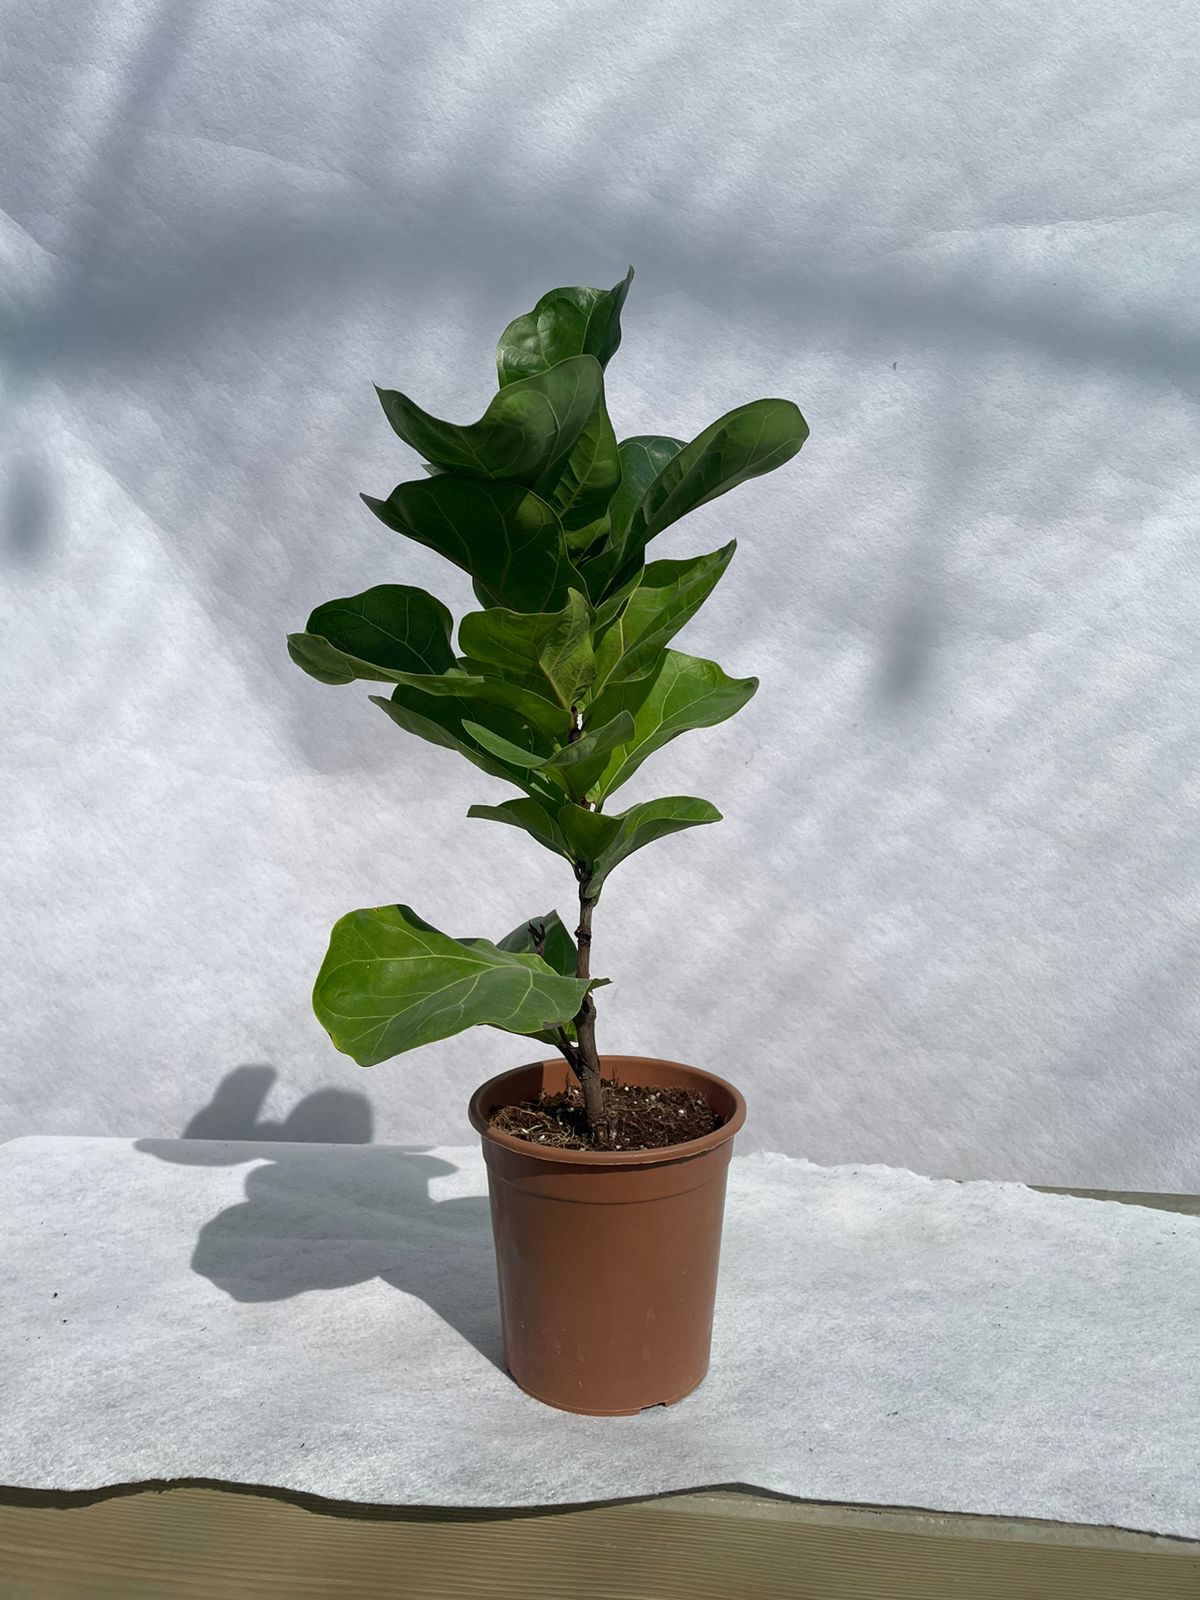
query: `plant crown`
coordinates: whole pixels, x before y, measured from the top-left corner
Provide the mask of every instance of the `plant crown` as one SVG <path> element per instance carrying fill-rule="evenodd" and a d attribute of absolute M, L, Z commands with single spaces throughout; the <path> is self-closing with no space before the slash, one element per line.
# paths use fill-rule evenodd
<path fill-rule="evenodd" d="M 795 403 L 765 398 L 734 408 L 689 441 L 647 434 L 617 441 L 605 404 L 604 369 L 621 341 L 620 315 L 634 272 L 611 288 L 568 287 L 552 290 L 506 328 L 497 345 L 498 391 L 479 420 L 466 426 L 439 420 L 398 391 L 376 389 L 386 417 L 400 438 L 423 456 L 427 478 L 399 484 L 386 499 L 361 498 L 389 528 L 436 551 L 468 573 L 480 608 L 460 619 L 455 653 L 450 610 L 423 589 L 390 583 L 320 605 L 287 643 L 292 660 L 323 684 L 376 681 L 393 687 L 371 698 L 400 728 L 456 752 L 521 793 L 498 805 L 472 805 L 467 814 L 517 827 L 571 864 L 582 896 L 595 903 L 609 874 L 630 855 L 661 836 L 721 819 L 711 802 L 671 795 L 610 812 L 604 806 L 649 756 L 683 731 L 715 725 L 739 711 L 757 690 L 757 678 L 730 678 L 717 664 L 667 647 L 715 587 L 737 548 L 735 540 L 706 555 L 646 562 L 649 541 L 696 507 L 787 462 L 803 445 L 809 429 Z M 529 920 L 498 942 L 446 936 L 403 904 L 354 910 L 337 921 L 313 993 L 314 1012 L 338 1048 L 366 1066 L 481 1023 L 563 1047 L 591 990 L 608 980 L 577 976 L 577 946 L 555 911 Z"/>

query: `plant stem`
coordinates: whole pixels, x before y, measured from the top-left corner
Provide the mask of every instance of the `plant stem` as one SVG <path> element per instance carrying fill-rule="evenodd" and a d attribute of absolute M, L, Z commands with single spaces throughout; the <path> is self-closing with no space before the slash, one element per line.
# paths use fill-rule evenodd
<path fill-rule="evenodd" d="M 577 1040 L 577 1061 L 575 1069 L 583 1090 L 586 1118 L 593 1142 L 607 1142 L 601 1085 L 600 1066 L 595 1040 L 595 1006 L 591 991 L 588 991 L 574 1020 Z M 590 877 L 579 877 L 580 920 L 576 932 L 578 948 L 577 977 L 584 979 L 590 978 L 591 926 L 595 898 L 589 896 Z"/>
<path fill-rule="evenodd" d="M 554 1042 L 556 1047 L 563 1056 L 572 1072 L 578 1078 L 579 1076 L 579 1061 L 578 1052 L 575 1046 L 566 1036 L 564 1032 L 560 1029 Z"/>
<path fill-rule="evenodd" d="M 608 1144 L 609 1132 L 604 1116 L 600 1065 L 595 1042 L 595 1003 L 589 989 L 574 1020 L 577 1041 L 573 1061 L 569 1054 L 567 1059 L 581 1085 L 589 1134 L 594 1144 Z M 589 896 L 590 876 L 577 866 L 576 875 L 579 887 L 580 920 L 576 930 L 577 948 L 577 978 L 590 978 L 591 926 L 595 897 Z M 582 709 L 574 703 L 571 708 L 572 726 L 567 743 L 574 743 L 583 736 L 584 720 Z M 585 797 L 574 802 L 588 809 L 593 809 Z"/>

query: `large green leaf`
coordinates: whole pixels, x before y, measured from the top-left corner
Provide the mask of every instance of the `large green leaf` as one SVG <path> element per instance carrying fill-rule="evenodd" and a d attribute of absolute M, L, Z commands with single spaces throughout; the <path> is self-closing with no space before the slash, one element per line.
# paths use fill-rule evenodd
<path fill-rule="evenodd" d="M 619 487 L 610 506 L 610 517 L 614 539 L 623 539 L 635 511 L 653 482 L 685 447 L 685 441 L 666 436 L 634 436 L 620 442 L 619 453 L 621 474 Z"/>
<path fill-rule="evenodd" d="M 619 582 L 629 561 L 640 561 L 646 542 L 683 516 L 741 483 L 781 466 L 799 451 L 808 435 L 807 423 L 794 402 L 782 399 L 761 399 L 736 408 L 718 419 L 670 459 L 645 490 L 633 510 L 621 542 L 623 561 L 614 574 Z"/>
<path fill-rule="evenodd" d="M 634 275 L 631 265 L 624 279 L 609 291 L 588 287 L 562 287 L 547 292 L 537 302 L 532 311 L 514 319 L 503 331 L 497 346 L 497 373 L 501 388 L 581 354 L 592 354 L 603 368 L 621 343 L 620 313 Z"/>
<path fill-rule="evenodd" d="M 555 511 L 534 493 L 516 484 L 445 475 L 399 484 L 385 502 L 366 495 L 360 497 L 386 525 L 446 557 L 471 575 L 489 603 L 520 611 L 537 612 L 561 608 L 571 587 L 583 592 L 584 582 L 567 555 L 561 525 Z"/>
<path fill-rule="evenodd" d="M 486 773 L 512 783 L 533 797 L 549 798 L 554 807 L 561 803 L 561 795 L 555 788 L 524 768 L 506 761 L 481 748 L 464 728 L 465 720 L 477 725 L 484 716 L 498 729 L 497 737 L 509 736 L 515 745 L 517 740 L 528 735 L 520 718 L 506 708 L 465 696 L 431 695 L 405 684 L 399 684 L 390 698 L 374 695 L 368 697 L 402 728 L 429 742 L 458 752 Z"/>
<path fill-rule="evenodd" d="M 509 677 L 490 665 L 461 656 L 457 664 L 481 686 L 472 691 L 478 698 L 509 706 L 533 729 L 557 743 L 569 733 L 572 725 L 571 713 L 542 694 L 544 684 L 532 678 Z"/>
<path fill-rule="evenodd" d="M 594 418 L 602 392 L 602 369 L 593 355 L 583 353 L 499 390 L 478 422 L 461 426 L 435 418 L 400 392 L 375 388 L 394 432 L 437 467 L 479 478 L 512 480 L 531 488 L 555 484 L 582 433 Z"/>
<path fill-rule="evenodd" d="M 640 584 L 644 568 L 638 566 L 619 588 L 611 588 L 603 600 L 595 604 L 594 611 L 595 621 L 593 627 L 593 637 L 598 640 L 608 626 L 619 616 L 630 596 Z M 593 566 L 585 568 L 585 576 L 594 570 Z M 595 570 L 599 570 L 600 563 L 596 562 Z"/>
<path fill-rule="evenodd" d="M 721 820 L 721 814 L 709 801 L 687 796 L 669 796 L 637 804 L 622 813 L 606 814 L 569 801 L 559 807 L 527 798 L 506 801 L 496 806 L 474 805 L 467 811 L 470 818 L 494 820 L 522 829 L 544 847 L 587 873 L 590 894 L 597 896 L 608 875 L 622 860 L 655 840 L 682 829 Z"/>
<path fill-rule="evenodd" d="M 450 643 L 451 613 L 440 601 L 422 589 L 385 583 L 351 597 L 330 601 L 316 608 L 309 617 L 305 632 L 288 635 L 289 654 L 307 673 L 327 684 L 343 684 L 358 679 L 376 679 L 392 670 L 414 673 L 441 673 L 455 663 Z"/>
<path fill-rule="evenodd" d="M 520 679 L 536 677 L 559 706 L 568 710 L 591 683 L 594 669 L 591 638 L 592 610 L 581 593 L 571 590 L 565 606 L 558 611 L 532 614 L 497 608 L 466 615 L 459 624 L 459 643 L 466 659 L 497 668 Z"/>
<path fill-rule="evenodd" d="M 611 753 L 602 772 L 595 779 L 593 798 L 603 799 L 626 781 L 647 757 L 679 734 L 691 729 L 715 725 L 736 713 L 750 700 L 758 685 L 758 678 L 730 679 L 716 663 L 666 649 L 657 668 L 646 677 L 610 687 L 593 703 L 592 714 L 599 721 L 628 710 L 634 719 L 634 736 Z"/>
<path fill-rule="evenodd" d="M 554 801 L 546 803 L 533 798 L 513 799 L 494 805 L 474 804 L 468 808 L 467 817 L 474 819 L 494 820 L 523 830 L 546 848 L 568 860 L 574 860 L 572 848 L 568 843 L 556 817 L 563 798 L 559 795 Z M 571 806 L 577 811 L 583 808 Z"/>
<path fill-rule="evenodd" d="M 605 685 L 637 678 L 652 670 L 663 647 L 698 610 L 725 571 L 737 546 L 734 540 L 712 554 L 680 560 L 663 560 L 646 565 L 621 612 L 603 633 L 596 650 L 593 694 L 597 694 Z"/>
<path fill-rule="evenodd" d="M 506 737 L 487 727 L 469 719 L 464 719 L 462 727 L 482 748 L 507 765 L 514 768 L 541 769 L 548 765 L 554 752 L 538 751 L 527 744 Z"/>
<path fill-rule="evenodd" d="M 460 663 L 441 674 L 419 674 L 378 667 L 337 652 L 325 639 L 304 635 L 290 635 L 288 644 L 294 658 L 314 675 L 331 684 L 348 682 L 347 672 L 357 678 L 403 685 L 426 695 L 483 702 L 507 708 L 533 729 L 549 738 L 560 738 L 570 731 L 572 724 L 570 714 L 523 686 L 486 673 L 473 674 Z"/>
<path fill-rule="evenodd" d="M 465 663 L 459 662 L 452 671 L 437 675 L 422 675 L 380 671 L 376 676 L 404 685 L 428 695 L 445 696 L 502 707 L 516 714 L 521 724 L 528 724 L 531 730 L 550 739 L 561 739 L 572 728 L 570 714 L 523 685 L 486 672 L 473 673 Z"/>
<path fill-rule="evenodd" d="M 511 768 L 529 769 L 549 777 L 575 797 L 585 794 L 593 779 L 603 770 L 607 754 L 634 736 L 634 720 L 627 711 L 619 711 L 611 720 L 586 732 L 577 741 L 566 743 L 557 752 L 545 753 L 532 748 L 527 742 L 510 739 L 471 720 L 464 720 L 463 728 L 484 750 Z"/>
<path fill-rule="evenodd" d="M 575 1015 L 593 982 L 563 976 L 535 954 L 505 951 L 483 939 L 456 940 L 432 927 L 405 905 L 391 905 L 353 911 L 337 921 L 313 991 L 313 1009 L 337 1048 L 368 1067 L 421 1045 L 456 1034 L 473 1025 L 490 1025 L 531 1036 L 565 1023 Z"/>
<path fill-rule="evenodd" d="M 461 657 L 456 664 L 470 681 L 462 684 L 462 693 L 468 693 L 475 699 L 509 708 L 535 731 L 555 741 L 561 740 L 570 730 L 572 724 L 571 713 L 539 693 L 542 685 L 532 680 L 519 680 L 500 675 L 493 667 Z M 406 680 L 416 687 L 439 692 L 449 692 L 450 675 L 447 675 L 447 688 L 442 688 L 441 680 L 413 678 Z"/>
<path fill-rule="evenodd" d="M 542 937 L 542 959 L 555 971 L 564 976 L 575 977 L 578 957 L 577 946 L 557 912 L 553 910 L 543 915 L 525 921 L 497 943 L 497 949 L 519 953 L 536 952 L 538 941 L 534 930 L 540 930 Z"/>
<path fill-rule="evenodd" d="M 583 733 L 578 740 L 568 743 L 540 767 L 542 772 L 561 782 L 574 799 L 586 795 L 605 767 L 610 752 L 626 743 L 634 735 L 635 725 L 628 711 L 622 710 L 605 723 L 598 722 Z"/>
<path fill-rule="evenodd" d="M 531 919 L 521 924 L 497 944 L 497 948 L 518 953 L 537 952 L 539 936 L 544 948 L 539 952 L 550 967 L 564 976 L 576 977 L 578 954 L 574 940 L 556 912 L 551 911 L 538 918 Z M 576 1042 L 576 1033 L 572 1020 L 538 1033 L 533 1036 L 557 1048 L 564 1036 L 569 1043 Z"/>
<path fill-rule="evenodd" d="M 578 806 L 563 807 L 558 814 L 558 825 L 577 861 L 586 869 L 588 894 L 596 897 L 610 872 L 631 854 L 657 839 L 686 828 L 721 820 L 721 813 L 708 801 L 694 797 L 669 796 L 635 805 L 623 813 L 610 815 L 588 811 Z"/>
<path fill-rule="evenodd" d="M 566 734 L 572 726 L 570 712 L 544 698 L 531 686 L 500 677 L 489 667 L 474 674 L 469 663 L 456 660 L 449 645 L 452 616 L 440 602 L 422 590 L 385 584 L 349 599 L 332 601 L 312 612 L 306 633 L 288 635 L 288 649 L 293 659 L 319 681 L 339 685 L 358 679 L 403 684 L 429 695 L 466 697 L 507 707 L 540 731 L 552 736 Z"/>
<path fill-rule="evenodd" d="M 616 439 L 601 389 L 584 428 L 552 483 L 544 479 L 534 487 L 559 514 L 568 551 L 577 562 L 602 538 L 608 534 L 610 526 L 609 504 L 620 482 L 620 464 Z"/>
<path fill-rule="evenodd" d="M 684 442 L 663 436 L 636 436 L 621 442 L 618 448 L 621 470 L 620 484 L 608 506 L 606 539 L 576 553 L 577 563 L 583 572 L 589 596 L 595 604 L 610 604 L 618 583 L 624 584 L 631 574 L 635 577 L 638 566 L 627 553 L 627 532 L 632 515 L 647 489 L 662 470 L 684 447 Z"/>

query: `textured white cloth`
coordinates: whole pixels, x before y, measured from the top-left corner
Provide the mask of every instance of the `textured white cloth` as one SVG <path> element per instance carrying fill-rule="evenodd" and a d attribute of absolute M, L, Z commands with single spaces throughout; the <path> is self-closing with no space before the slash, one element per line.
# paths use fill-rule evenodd
<path fill-rule="evenodd" d="M 386 530 L 356 498 L 423 474 L 384 421 L 372 380 L 456 421 L 479 417 L 494 389 L 494 340 L 549 287 L 634 279 L 607 388 L 618 433 L 691 437 L 737 403 L 778 394 L 799 402 L 813 435 L 795 462 L 684 519 L 650 549 L 674 558 L 741 541 L 729 573 L 678 644 L 762 685 L 739 718 L 659 752 L 617 799 L 690 792 L 716 802 L 728 820 L 657 844 L 615 873 L 595 918 L 601 1049 L 679 1058 L 735 1079 L 751 1103 L 742 1150 L 1087 1187 L 1200 1189 L 1200 1096 L 1196 1096 L 1200 560 L 1197 556 L 1197 33 L 1190 7 L 1171 0 L 1086 4 L 752 0 L 511 0 L 5 0 L 0 131 L 0 682 L 1 1132 L 179 1136 L 237 1068 L 274 1070 L 268 1122 L 320 1089 L 367 1095 L 378 1139 L 467 1143 L 466 1101 L 478 1081 L 527 1057 L 486 1031 L 365 1076 L 335 1053 L 308 1010 L 330 926 L 345 910 L 402 900 L 449 934 L 498 936 L 554 905 L 570 920 L 571 874 L 521 834 L 464 816 L 509 789 L 394 727 L 357 687 L 321 688 L 288 661 L 283 638 L 320 602 L 390 580 L 427 586 L 460 612 L 474 605 L 462 574 Z M 324 1100 L 329 1139 L 364 1102 Z"/>
<path fill-rule="evenodd" d="M 805 1498 L 1084 1522 L 1200 1538 L 1200 1220 L 1132 1206 L 1037 1194 L 1018 1185 L 934 1180 L 882 1166 L 828 1169 L 767 1152 L 732 1159 L 712 1361 L 705 1383 L 682 1403 L 629 1418 L 593 1419 L 555 1411 L 526 1396 L 502 1369 L 485 1172 L 478 1146 L 428 1149 L 23 1137 L 0 1148 L 1 1390 L 0 1483 L 69 1490 L 147 1479 L 206 1477 L 382 1503 L 513 1507 L 571 1502 L 737 1483 Z"/>

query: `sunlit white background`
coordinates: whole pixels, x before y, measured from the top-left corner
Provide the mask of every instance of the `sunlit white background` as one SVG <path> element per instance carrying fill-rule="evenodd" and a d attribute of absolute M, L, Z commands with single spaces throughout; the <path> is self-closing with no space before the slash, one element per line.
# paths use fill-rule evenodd
<path fill-rule="evenodd" d="M 384 529 L 356 498 L 422 474 L 379 410 L 371 381 L 402 389 L 435 414 L 472 421 L 491 398 L 497 334 L 550 287 L 634 279 L 606 386 L 617 432 L 691 436 L 732 406 L 765 395 L 796 399 L 813 433 L 792 464 L 694 513 L 651 548 L 676 557 L 740 540 L 732 569 L 678 644 L 763 684 L 739 718 L 680 739 L 643 766 L 621 800 L 684 792 L 712 798 L 728 820 L 654 845 L 616 872 L 595 916 L 601 1048 L 680 1058 L 734 1078 L 751 1104 L 738 1148 L 1053 1184 L 1198 1190 L 1199 743 L 1197 40 L 1190 6 L 950 3 L 413 3 L 409 0 L 77 0 L 68 8 L 8 0 L 0 129 L 3 796 L 0 1131 L 467 1142 L 466 1099 L 482 1078 L 539 1050 L 482 1029 L 365 1071 L 333 1049 L 308 1006 L 330 925 L 344 910 L 402 899 L 450 934 L 495 936 L 556 904 L 571 921 L 571 874 L 522 835 L 464 815 L 511 792 L 454 756 L 406 736 L 367 701 L 368 686 L 322 688 L 289 662 L 283 638 L 321 601 L 389 580 L 428 586 L 460 612 L 475 605 L 463 574 Z"/>

